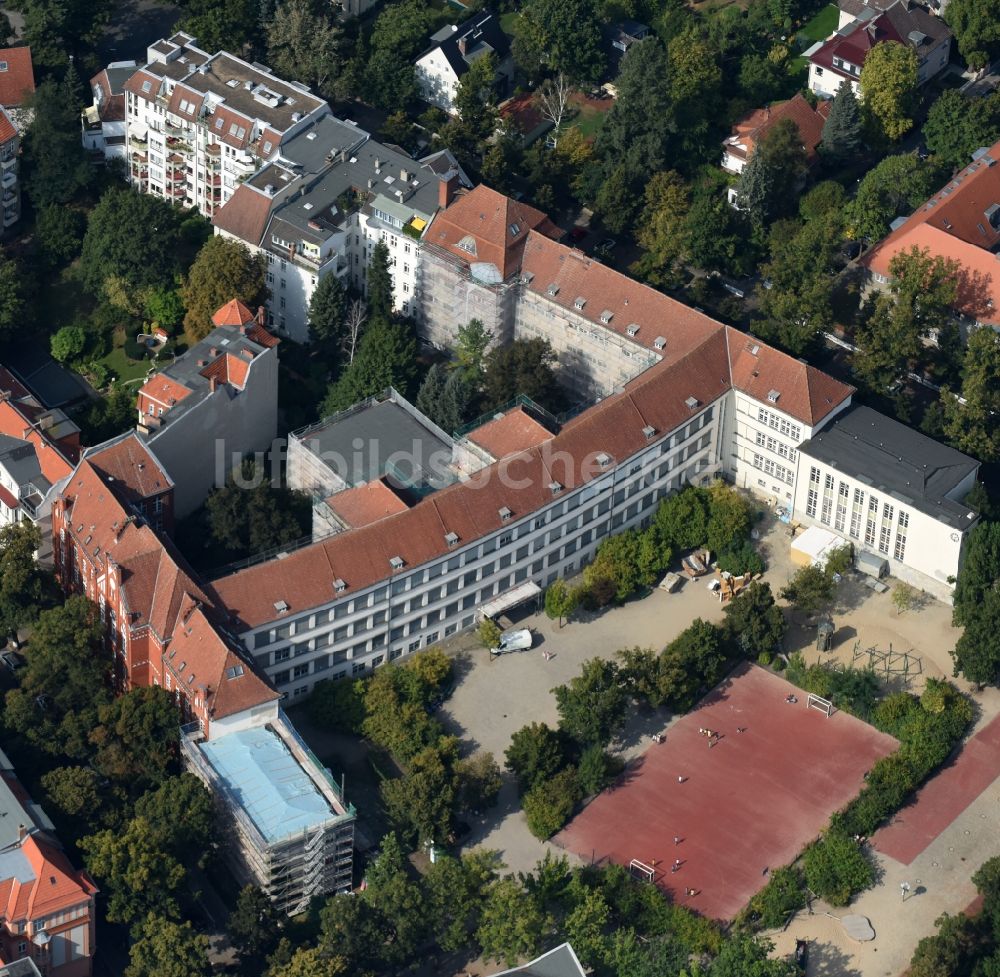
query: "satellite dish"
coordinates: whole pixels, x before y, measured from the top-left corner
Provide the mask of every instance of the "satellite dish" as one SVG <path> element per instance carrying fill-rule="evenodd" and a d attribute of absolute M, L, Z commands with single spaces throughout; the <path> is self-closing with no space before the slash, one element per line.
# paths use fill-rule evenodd
<path fill-rule="evenodd" d="M 498 268 L 493 263 L 483 262 L 475 262 L 470 265 L 470 273 L 473 278 L 485 284 L 500 284 L 503 280 L 502 276 Z"/>

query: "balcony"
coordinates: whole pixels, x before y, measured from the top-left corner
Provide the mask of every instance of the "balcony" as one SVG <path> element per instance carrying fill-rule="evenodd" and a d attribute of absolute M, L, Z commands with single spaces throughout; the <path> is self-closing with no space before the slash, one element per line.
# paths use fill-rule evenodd
<path fill-rule="evenodd" d="M 188 141 L 184 139 L 168 136 L 166 140 L 166 144 L 169 149 L 175 152 L 189 153 L 193 152 L 192 144 Z"/>
<path fill-rule="evenodd" d="M 18 159 L 17 154 L 12 154 L 0 158 L 0 170 L 7 171 L 16 167 Z"/>
<path fill-rule="evenodd" d="M 221 157 L 221 148 L 220 144 L 211 144 L 206 147 L 206 152 L 209 157 Z"/>
<path fill-rule="evenodd" d="M 6 171 L 0 180 L 0 184 L 4 188 L 11 188 L 16 185 L 18 178 L 16 171 Z"/>
<path fill-rule="evenodd" d="M 172 182 L 184 182 L 187 178 L 187 174 L 185 170 L 175 169 L 167 169 L 167 179 Z"/>
<path fill-rule="evenodd" d="M 176 199 L 184 197 L 187 192 L 187 187 L 183 184 L 177 184 L 169 189 L 169 195 Z"/>
<path fill-rule="evenodd" d="M 148 147 L 148 138 L 146 137 L 129 136 L 128 143 L 131 148 L 143 151 Z"/>
<path fill-rule="evenodd" d="M 131 156 L 133 164 L 146 164 L 148 161 L 148 154 L 144 152 L 133 152 Z"/>
<path fill-rule="evenodd" d="M 19 219 L 19 213 L 16 208 L 13 208 L 4 212 L 3 223 L 4 228 L 11 226 Z"/>

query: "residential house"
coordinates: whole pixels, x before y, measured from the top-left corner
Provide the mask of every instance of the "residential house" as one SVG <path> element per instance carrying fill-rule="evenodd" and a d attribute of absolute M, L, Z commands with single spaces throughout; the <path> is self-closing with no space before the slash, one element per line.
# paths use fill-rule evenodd
<path fill-rule="evenodd" d="M 633 45 L 649 36 L 650 28 L 646 25 L 631 19 L 626 19 L 613 24 L 610 29 L 611 46 L 618 56 L 619 60 L 625 56 Z"/>
<path fill-rule="evenodd" d="M 304 343 L 309 340 L 308 309 L 314 291 L 322 277 L 333 274 L 364 295 L 367 269 L 375 243 L 384 242 L 388 248 L 395 307 L 405 315 L 414 314 L 417 285 L 417 253 L 420 236 L 440 207 L 447 206 L 455 190 L 470 183 L 450 152 L 442 150 L 418 161 L 375 140 L 354 125 L 326 115 L 316 119 L 286 142 L 273 159 L 248 178 L 212 219 L 217 233 L 239 240 L 266 258 L 269 295 L 267 307 L 268 323 L 278 334 Z"/>
<path fill-rule="evenodd" d="M 734 123 L 731 134 L 723 143 L 722 169 L 739 176 L 756 149 L 777 124 L 785 119 L 791 120 L 798 129 L 809 166 L 818 161 L 817 150 L 822 140 L 823 127 L 829 112 L 829 103 L 822 101 L 814 108 L 800 92 L 792 98 L 751 112 Z"/>
<path fill-rule="evenodd" d="M 455 101 L 459 83 L 472 64 L 482 57 L 492 55 L 496 62 L 495 86 L 498 96 L 505 97 L 513 76 L 513 61 L 510 51 L 510 40 L 501 28 L 499 18 L 487 10 L 458 25 L 447 25 L 432 35 L 430 45 L 415 61 L 416 77 L 421 96 L 430 103 L 453 115 L 458 114 Z"/>
<path fill-rule="evenodd" d="M 876 285 L 884 287 L 891 282 L 890 264 L 896 255 L 916 248 L 933 256 L 958 262 L 959 288 L 955 311 L 969 325 L 977 324 L 1000 328 L 1000 279 L 997 256 L 1000 252 L 1000 147 L 999 141 L 992 146 L 977 150 L 972 161 L 955 175 L 907 218 L 896 221 L 891 232 L 860 260 Z"/>
<path fill-rule="evenodd" d="M 47 977 L 90 977 L 95 949 L 95 899 L 98 889 L 86 872 L 73 866 L 60 845 L 51 822 L 40 806 L 32 801 L 18 779 L 8 758 L 0 751 L 0 946 L 0 977 L 5 973 L 18 977 L 41 974 Z"/>
<path fill-rule="evenodd" d="M 227 477 L 246 458 L 269 451 L 277 433 L 278 393 L 278 340 L 262 325 L 263 311 L 257 316 L 235 299 L 214 313 L 212 331 L 168 366 L 148 378 L 137 394 L 138 423 L 137 431 L 165 469 L 174 486 L 174 514 L 180 519 L 202 504 L 212 488 L 224 485 Z"/>
<path fill-rule="evenodd" d="M 880 555 L 889 563 L 893 575 L 937 594 L 949 593 L 959 569 L 965 542 L 978 521 L 978 513 L 964 501 L 976 481 L 979 462 L 869 408 L 857 406 L 842 413 L 798 448 L 800 471 L 796 489 L 795 513 L 803 522 L 829 527 L 860 550 Z"/>
<path fill-rule="evenodd" d="M 837 6 L 839 11 L 838 30 L 854 22 L 871 16 L 871 11 L 876 14 L 883 13 L 898 0 L 838 0 Z"/>
<path fill-rule="evenodd" d="M 19 219 L 21 210 L 20 203 L 19 161 L 21 137 L 32 119 L 27 103 L 35 89 L 30 47 L 0 49 L 0 207 L 4 235 Z"/>
<path fill-rule="evenodd" d="M 918 58 L 918 84 L 923 85 L 946 68 L 949 59 L 952 33 L 943 20 L 912 0 L 898 0 L 883 11 L 867 6 L 859 12 L 858 18 L 841 27 L 826 41 L 818 43 L 805 52 L 809 60 L 808 88 L 822 98 L 832 98 L 846 81 L 861 98 L 860 75 L 867 53 L 879 43 L 890 41 L 906 45 L 914 50 Z"/>
<path fill-rule="evenodd" d="M 81 112 L 82 141 L 85 149 L 106 162 L 112 160 L 126 161 L 127 135 L 125 84 L 138 68 L 134 60 L 111 63 L 91 79 L 90 83 L 93 96 L 93 103 Z"/>
<path fill-rule="evenodd" d="M 279 79 L 267 68 L 223 51 L 211 55 L 197 47 L 192 36 L 181 33 L 151 44 L 147 51 L 147 64 L 139 68 L 126 83 L 126 117 L 131 183 L 138 189 L 161 197 L 172 203 L 193 208 L 210 218 L 232 197 L 237 187 L 277 153 L 281 146 L 331 109 L 303 83 Z"/>

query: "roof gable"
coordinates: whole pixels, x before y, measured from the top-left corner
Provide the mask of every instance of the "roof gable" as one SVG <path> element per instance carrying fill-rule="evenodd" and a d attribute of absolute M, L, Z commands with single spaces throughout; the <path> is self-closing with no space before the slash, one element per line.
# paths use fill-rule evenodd
<path fill-rule="evenodd" d="M 0 49 L 0 105 L 16 108 L 22 105 L 35 91 L 35 85 L 30 47 L 21 47 Z"/>

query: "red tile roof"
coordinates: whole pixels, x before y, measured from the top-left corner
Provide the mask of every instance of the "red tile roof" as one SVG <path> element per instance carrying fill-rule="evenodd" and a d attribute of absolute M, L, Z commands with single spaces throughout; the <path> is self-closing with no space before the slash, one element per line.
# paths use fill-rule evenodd
<path fill-rule="evenodd" d="M 0 106 L 0 143 L 6 143 L 14 139 L 18 136 L 18 132 L 6 110 Z"/>
<path fill-rule="evenodd" d="M 200 371 L 200 375 L 210 380 L 214 380 L 218 383 L 228 384 L 239 389 L 244 389 L 249 369 L 249 361 L 229 353 L 221 355 L 206 367 Z"/>
<path fill-rule="evenodd" d="M 7 107 L 19 107 L 35 90 L 35 86 L 30 47 L 0 48 L 0 62 L 6 62 L 7 66 L 6 71 L 0 71 L 0 105 Z"/>
<path fill-rule="evenodd" d="M 748 160 L 766 135 L 783 119 L 791 119 L 798 128 L 810 165 L 818 159 L 816 150 L 822 139 L 822 130 L 830 109 L 830 101 L 820 100 L 815 110 L 800 92 L 791 99 L 773 104 L 768 107 L 755 110 L 735 123 L 730 137 L 724 142 L 724 148 L 732 155 Z"/>
<path fill-rule="evenodd" d="M 140 398 L 144 396 L 167 408 L 174 406 L 191 394 L 190 390 L 171 378 L 162 373 L 153 375 L 138 391 Z"/>
<path fill-rule="evenodd" d="M 379 520 L 389 515 L 405 511 L 409 506 L 382 478 L 356 487 L 347 489 L 328 498 L 325 503 L 348 527 L 359 528 Z"/>
<path fill-rule="evenodd" d="M 14 401 L 0 401 L 0 433 L 30 442 L 34 447 L 42 473 L 53 486 L 72 472 L 73 465 L 60 448 L 46 437 L 44 433 L 35 426 L 37 417 Z"/>
<path fill-rule="evenodd" d="M 22 881 L 13 876 L 0 880 L 0 908 L 7 925 L 29 922 L 85 904 L 98 889 L 85 872 L 74 869 L 64 853 L 40 834 L 34 833 L 26 836 L 19 847 L 30 867 L 31 877 Z"/>
<path fill-rule="evenodd" d="M 425 234 L 424 241 L 445 250 L 469 263 L 488 263 L 496 266 L 505 280 L 516 271 L 529 231 L 537 229 L 543 233 L 557 234 L 558 230 L 544 213 L 510 198 L 482 184 L 465 194 L 459 195 L 453 203 L 437 216 Z"/>
<path fill-rule="evenodd" d="M 520 406 L 505 414 L 487 422 L 469 433 L 468 439 L 487 451 L 492 457 L 498 460 L 512 454 L 535 446 L 552 438 L 552 434 L 547 428 L 532 417 Z"/>
<path fill-rule="evenodd" d="M 239 300 L 234 298 L 215 312 L 212 317 L 212 321 L 215 326 L 237 326 L 245 325 L 254 320 L 255 316 L 246 305 Z"/>
<path fill-rule="evenodd" d="M 221 230 L 245 241 L 259 244 L 268 221 L 272 201 L 269 197 L 245 183 L 237 187 L 231 198 L 214 214 L 212 221 L 213 225 Z"/>
<path fill-rule="evenodd" d="M 124 91 L 115 93 L 106 68 L 90 79 L 91 89 L 98 88 L 102 95 L 99 110 L 101 120 L 105 122 L 124 121 L 126 114 Z"/>
<path fill-rule="evenodd" d="M 861 264 L 882 276 L 890 277 L 889 265 L 896 254 L 916 248 L 959 263 L 960 270 L 958 310 L 980 322 L 1000 326 L 1000 262 L 994 252 L 1000 244 L 1000 141 L 991 146 L 986 155 L 967 166 L 862 258 Z"/>
<path fill-rule="evenodd" d="M 199 117 L 202 105 L 206 96 L 178 82 L 175 86 L 168 105 L 168 111 L 188 121 L 193 121 Z M 185 102 L 187 106 L 185 110 L 181 108 L 181 102 Z"/>
<path fill-rule="evenodd" d="M 133 431 L 126 435 L 85 452 L 85 458 L 90 464 L 106 481 L 110 479 L 116 491 L 125 493 L 130 502 L 137 501 L 156 496 L 168 490 L 173 484 L 165 470 L 149 449 Z"/>
<path fill-rule="evenodd" d="M 253 128 L 253 120 L 223 105 L 217 105 L 213 113 L 207 120 L 208 131 L 218 140 L 223 142 L 232 147 L 241 149 L 246 147 L 249 143 Z"/>
<path fill-rule="evenodd" d="M 162 79 L 143 69 L 139 69 L 125 82 L 124 90 L 148 101 L 155 100 L 162 84 Z"/>

